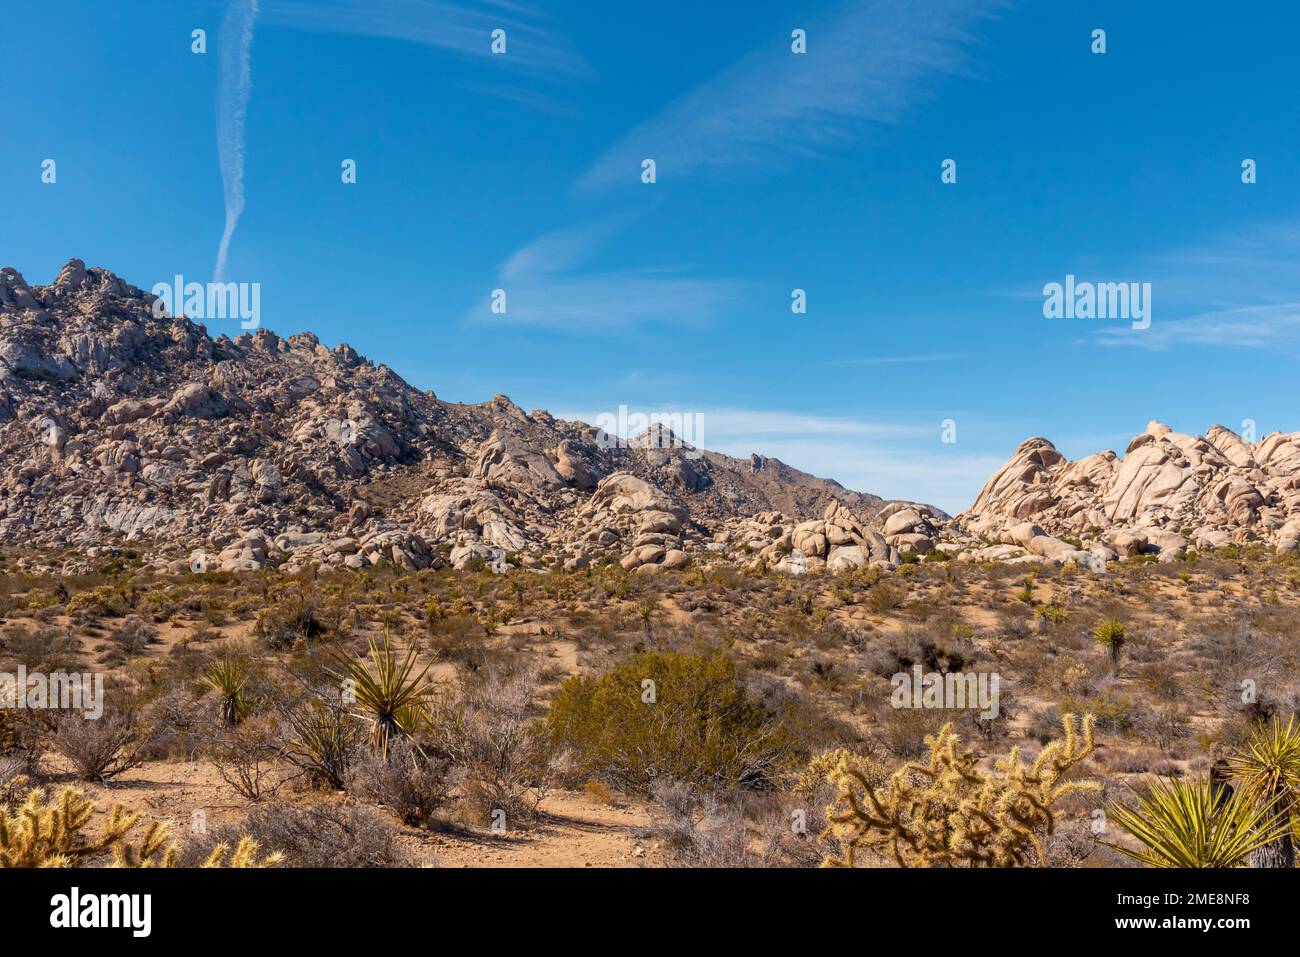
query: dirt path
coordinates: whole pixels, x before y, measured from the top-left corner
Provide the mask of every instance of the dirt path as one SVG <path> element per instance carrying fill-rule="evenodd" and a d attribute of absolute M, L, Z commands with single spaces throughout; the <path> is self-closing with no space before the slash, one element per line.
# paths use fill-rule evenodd
<path fill-rule="evenodd" d="M 495 834 L 486 828 L 476 828 L 469 832 L 425 835 L 410 829 L 403 832 L 421 849 L 416 853 L 425 858 L 432 853 L 439 867 L 633 867 L 653 864 L 657 855 L 649 843 L 636 839 L 635 832 L 649 823 L 650 818 L 645 809 L 636 805 L 611 806 L 595 801 L 583 792 L 555 791 L 542 803 L 540 820 L 527 830 Z"/>

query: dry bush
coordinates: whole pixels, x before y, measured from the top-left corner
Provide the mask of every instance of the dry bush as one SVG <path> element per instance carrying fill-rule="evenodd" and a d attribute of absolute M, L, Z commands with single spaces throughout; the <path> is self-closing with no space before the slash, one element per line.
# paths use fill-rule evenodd
<path fill-rule="evenodd" d="M 257 802 L 276 793 L 286 780 L 282 762 L 285 748 L 276 721 L 268 716 L 257 716 L 228 729 L 212 746 L 208 755 L 224 781 L 249 801 Z"/>
<path fill-rule="evenodd" d="M 75 670 L 79 653 L 79 644 L 76 638 L 64 630 L 51 626 L 32 627 L 22 625 L 6 630 L 0 640 L 0 647 L 4 650 L 6 659 L 26 667 L 29 672 L 40 672 L 45 674 Z"/>
<path fill-rule="evenodd" d="M 340 638 L 345 637 L 345 612 L 340 602 L 326 602 L 314 588 L 296 582 L 270 588 L 267 598 L 267 602 L 257 616 L 256 633 L 270 648 L 278 650 L 290 649 L 300 642 L 307 643 L 320 640 L 332 634 Z"/>
<path fill-rule="evenodd" d="M 140 618 L 132 616 L 126 619 L 110 631 L 109 638 L 127 657 L 133 657 L 143 653 L 149 645 L 158 642 L 158 630 Z"/>
<path fill-rule="evenodd" d="M 428 621 L 429 643 L 430 651 L 437 660 L 456 663 L 473 672 L 486 664 L 485 628 L 476 618 L 462 615 L 451 615 Z"/>
<path fill-rule="evenodd" d="M 514 673 L 490 672 L 468 685 L 461 699 L 441 721 L 435 720 L 434 745 L 456 765 L 461 800 L 473 820 L 494 820 L 497 812 L 503 812 L 509 824 L 532 821 L 564 756 L 542 749 L 536 729 L 539 712 L 535 705 L 537 672 L 529 670 Z"/>
<path fill-rule="evenodd" d="M 913 708 L 895 708 L 885 702 L 878 708 L 870 736 L 883 750 L 898 758 L 915 758 L 926 752 L 926 738 L 936 733 L 951 718 L 951 712 L 935 709 Z"/>
<path fill-rule="evenodd" d="M 184 686 L 173 679 L 163 681 L 161 693 L 145 707 L 145 719 L 153 730 L 147 750 L 149 759 L 182 758 L 192 761 L 213 742 L 218 729 L 209 707 Z"/>
<path fill-rule="evenodd" d="M 426 826 L 436 811 L 446 803 L 450 789 L 449 779 L 450 763 L 444 756 L 424 752 L 419 747 L 399 739 L 390 744 L 387 756 L 369 751 L 362 752 L 348 770 L 347 785 L 349 791 L 366 800 L 387 807 L 404 823 L 413 826 Z"/>
<path fill-rule="evenodd" d="M 144 764 L 151 741 L 150 730 L 133 708 L 106 704 L 101 717 L 93 720 L 85 718 L 79 711 L 65 714 L 58 720 L 50 742 L 52 748 L 72 764 L 79 779 L 89 781 L 104 781 Z"/>
<path fill-rule="evenodd" d="M 412 862 L 398 840 L 398 831 L 380 816 L 369 809 L 349 805 L 322 802 L 303 807 L 280 803 L 259 806 L 250 814 L 243 828 L 216 828 L 187 842 L 179 857 L 180 866 L 192 866 L 206 858 L 217 844 L 230 842 L 232 838 L 246 834 L 264 848 L 273 848 L 283 853 L 285 866 L 300 868 L 386 868 L 410 866 Z"/>
<path fill-rule="evenodd" d="M 0 805 L 10 804 L 16 801 L 30 785 L 31 780 L 29 763 L 26 756 L 21 754 L 0 754 Z"/>
<path fill-rule="evenodd" d="M 685 783 L 662 781 L 651 786 L 651 795 L 657 806 L 647 836 L 659 843 L 663 851 L 665 864 L 670 867 L 733 868 L 762 866 L 762 856 L 753 849 L 742 800 L 739 795 L 697 794 Z"/>

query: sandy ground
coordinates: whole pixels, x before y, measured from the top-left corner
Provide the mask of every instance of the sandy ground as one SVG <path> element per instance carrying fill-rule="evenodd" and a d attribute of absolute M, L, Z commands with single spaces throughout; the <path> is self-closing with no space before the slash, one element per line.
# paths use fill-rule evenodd
<path fill-rule="evenodd" d="M 654 865 L 660 857 L 653 846 L 636 838 L 636 831 L 651 823 L 647 808 L 617 795 L 613 806 L 596 800 L 585 792 L 554 790 L 540 803 L 538 820 L 527 828 L 494 834 L 488 827 L 458 827 L 448 831 L 425 830 L 394 823 L 416 866 L 461 867 L 630 867 Z M 173 821 L 173 833 L 180 839 L 188 836 L 196 811 L 201 811 L 206 828 L 241 824 L 251 805 L 224 782 L 211 763 L 151 762 L 105 784 L 78 784 L 98 805 L 96 820 L 104 819 L 114 802 L 150 818 Z M 282 791 L 281 798 L 304 801 L 305 795 Z M 51 791 L 61 790 L 64 780 L 51 785 Z"/>

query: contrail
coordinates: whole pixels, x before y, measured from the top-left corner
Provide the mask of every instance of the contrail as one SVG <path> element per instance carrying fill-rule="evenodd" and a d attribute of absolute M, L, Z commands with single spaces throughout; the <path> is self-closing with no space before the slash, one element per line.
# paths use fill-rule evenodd
<path fill-rule="evenodd" d="M 229 244 L 244 206 L 245 123 L 251 86 L 250 54 L 259 0 L 232 0 L 223 19 L 220 35 L 220 72 L 217 102 L 217 136 L 219 163 L 223 180 L 226 218 L 214 269 L 214 281 L 224 281 Z"/>

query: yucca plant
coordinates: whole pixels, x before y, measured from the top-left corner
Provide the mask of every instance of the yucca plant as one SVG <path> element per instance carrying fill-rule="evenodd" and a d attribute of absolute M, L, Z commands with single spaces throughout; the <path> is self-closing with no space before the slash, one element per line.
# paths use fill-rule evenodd
<path fill-rule="evenodd" d="M 1117 663 L 1126 640 L 1126 629 L 1122 623 L 1114 619 L 1106 619 L 1098 624 L 1093 630 L 1092 634 L 1096 641 L 1106 649 L 1113 664 Z"/>
<path fill-rule="evenodd" d="M 369 639 L 369 662 L 336 649 L 330 651 L 343 670 L 329 672 L 342 681 L 352 682 L 359 715 L 372 726 L 371 743 L 374 750 L 387 757 L 389 738 L 393 735 L 408 736 L 416 730 L 426 717 L 429 699 L 437 687 L 424 680 L 431 664 L 427 664 L 416 674 L 416 651 L 409 647 L 403 660 L 399 663 L 390 642 L 389 632 L 385 629 L 382 646 Z"/>
<path fill-rule="evenodd" d="M 236 658 L 227 656 L 220 659 L 209 666 L 202 676 L 203 684 L 216 691 L 220 699 L 220 718 L 227 727 L 235 727 L 247 714 L 250 706 L 243 692 L 248 682 L 248 672 L 245 664 Z"/>
<path fill-rule="evenodd" d="M 359 726 L 352 715 L 344 709 L 341 702 L 312 697 L 303 704 L 297 704 L 281 709 L 293 732 L 286 755 L 291 762 L 304 771 L 313 783 L 339 790 L 343 789 L 350 759 L 359 744 Z"/>
<path fill-rule="evenodd" d="M 1135 807 L 1112 803 L 1107 806 L 1107 815 L 1131 834 L 1142 846 L 1135 850 L 1116 844 L 1107 844 L 1122 853 L 1151 867 L 1168 868 L 1234 868 L 1246 866 L 1254 852 L 1278 838 L 1286 830 L 1286 824 L 1280 821 L 1273 804 L 1261 804 L 1243 792 L 1214 788 L 1208 780 L 1185 781 L 1172 779 L 1151 781 L 1146 794 L 1138 794 Z"/>
<path fill-rule="evenodd" d="M 1253 867 L 1290 868 L 1296 866 L 1291 824 L 1300 806 L 1300 731 L 1293 717 L 1285 724 L 1274 718 L 1267 727 L 1256 727 L 1248 743 L 1228 760 L 1229 769 L 1240 779 L 1240 789 L 1246 797 L 1259 804 L 1274 807 L 1276 817 L 1288 826 L 1274 841 L 1259 848 L 1252 857 Z"/>

